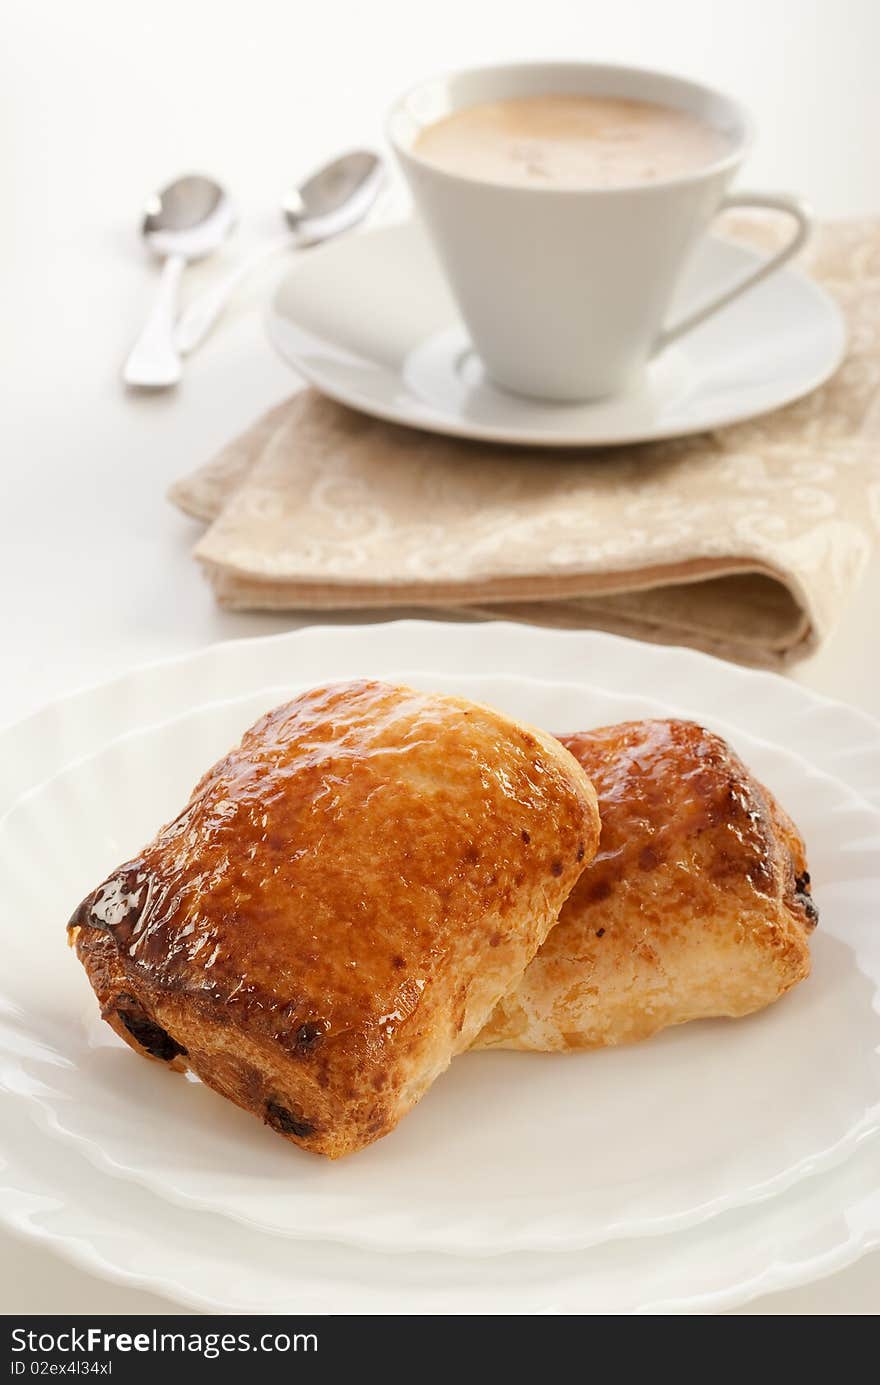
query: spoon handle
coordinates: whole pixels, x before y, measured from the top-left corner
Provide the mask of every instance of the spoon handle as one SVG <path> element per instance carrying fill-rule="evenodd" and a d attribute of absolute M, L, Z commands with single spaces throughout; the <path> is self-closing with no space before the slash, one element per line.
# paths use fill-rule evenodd
<path fill-rule="evenodd" d="M 212 329 L 239 283 L 268 258 L 293 246 L 297 240 L 292 233 L 286 232 L 256 249 L 222 280 L 204 291 L 183 311 L 177 323 L 175 335 L 175 345 L 180 355 L 187 355 L 202 343 Z"/>
<path fill-rule="evenodd" d="M 161 274 L 158 294 L 151 313 L 123 368 L 123 378 L 127 385 L 145 388 L 166 388 L 180 381 L 182 371 L 180 356 L 174 341 L 174 325 L 180 280 L 185 263 L 183 256 L 171 255 L 165 261 Z"/>

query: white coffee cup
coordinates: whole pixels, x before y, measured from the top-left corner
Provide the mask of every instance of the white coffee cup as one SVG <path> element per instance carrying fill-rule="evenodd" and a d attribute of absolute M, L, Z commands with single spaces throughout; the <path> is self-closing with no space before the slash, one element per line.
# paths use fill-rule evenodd
<path fill-rule="evenodd" d="M 607 396 L 638 385 L 648 360 L 784 264 L 804 244 L 811 222 L 801 201 L 783 194 L 727 193 L 752 140 L 752 123 L 740 104 L 702 84 L 651 71 L 585 63 L 529 63 L 464 71 L 420 84 L 403 96 L 390 111 L 388 134 L 478 354 L 492 380 L 511 391 L 559 402 Z M 658 103 L 688 112 L 724 132 L 726 148 L 720 158 L 683 176 L 625 187 L 544 188 L 483 181 L 430 164 L 413 149 L 420 132 L 428 125 L 464 107 L 486 102 L 552 94 L 618 97 Z M 717 293 L 678 321 L 668 321 L 671 299 L 689 256 L 718 213 L 728 207 L 757 207 L 786 212 L 796 223 L 790 242 L 735 284 L 720 285 Z"/>

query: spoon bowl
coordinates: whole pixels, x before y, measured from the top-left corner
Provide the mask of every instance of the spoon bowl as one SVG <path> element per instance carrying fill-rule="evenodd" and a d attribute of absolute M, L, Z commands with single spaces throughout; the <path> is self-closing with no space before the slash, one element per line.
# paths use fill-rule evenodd
<path fill-rule="evenodd" d="M 187 260 L 200 258 L 217 248 L 235 226 L 235 213 L 231 202 L 225 191 L 217 182 L 203 175 L 187 175 L 176 180 L 147 201 L 141 234 L 154 253 L 163 258 L 176 254 Z"/>
<path fill-rule="evenodd" d="M 374 202 L 384 177 L 383 165 L 378 155 L 369 150 L 355 150 L 341 156 L 318 170 L 301 183 L 290 189 L 282 200 L 282 210 L 288 226 L 304 243 L 328 238 L 350 228 L 360 221 Z"/>

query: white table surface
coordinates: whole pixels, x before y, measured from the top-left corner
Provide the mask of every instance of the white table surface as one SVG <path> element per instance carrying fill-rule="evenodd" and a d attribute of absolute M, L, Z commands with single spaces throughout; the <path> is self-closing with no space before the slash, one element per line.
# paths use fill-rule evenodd
<path fill-rule="evenodd" d="M 241 207 L 241 227 L 225 261 L 278 226 L 277 201 L 286 185 L 325 155 L 349 144 L 380 142 L 381 114 L 394 93 L 422 75 L 469 63 L 526 57 L 579 57 L 658 65 L 712 81 L 742 96 L 756 115 L 761 134 L 746 175 L 750 187 L 797 189 L 825 216 L 880 214 L 880 174 L 875 137 L 880 125 L 880 6 L 873 0 L 572 0 L 526 5 L 504 0 L 446 0 L 434 6 L 403 1 L 253 0 L 78 0 L 7 0 L 0 63 L 2 212 L 0 216 L 0 350 L 4 444 L 0 464 L 0 584 L 4 638 L 0 722 L 25 714 L 35 704 L 130 665 L 228 638 L 293 627 L 293 617 L 221 613 L 188 555 L 198 529 L 166 504 L 165 489 L 291 388 L 292 378 L 263 339 L 259 310 L 283 263 L 245 289 L 176 392 L 152 398 L 125 396 L 118 367 L 149 305 L 156 277 L 133 235 L 145 194 L 180 171 L 203 170 L 225 179 Z M 161 1299 L 96 1280 L 0 1233 L 0 1312 L 173 1312 Z M 880 563 L 876 559 L 863 588 L 827 646 L 792 676 L 880 716 L 880 682 L 874 642 Z M 746 1311 L 765 1313 L 872 1313 L 880 1310 L 880 1255 L 830 1280 L 763 1300 Z M 189 272 L 187 292 L 217 273 L 217 261 Z"/>

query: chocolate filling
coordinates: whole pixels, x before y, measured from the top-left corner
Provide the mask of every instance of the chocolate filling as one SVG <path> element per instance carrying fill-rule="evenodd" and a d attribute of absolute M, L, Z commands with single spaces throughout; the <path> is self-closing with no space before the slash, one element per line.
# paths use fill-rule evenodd
<path fill-rule="evenodd" d="M 178 1056 L 187 1054 L 186 1048 L 179 1044 L 160 1026 L 150 1019 L 132 996 L 124 993 L 117 997 L 116 1012 L 123 1025 L 141 1047 L 152 1056 L 162 1061 L 169 1062 Z"/>
<path fill-rule="evenodd" d="M 303 1139 L 315 1133 L 316 1127 L 303 1118 L 276 1102 L 271 1101 L 266 1104 L 265 1117 L 266 1123 L 280 1133 L 287 1134 Z"/>

